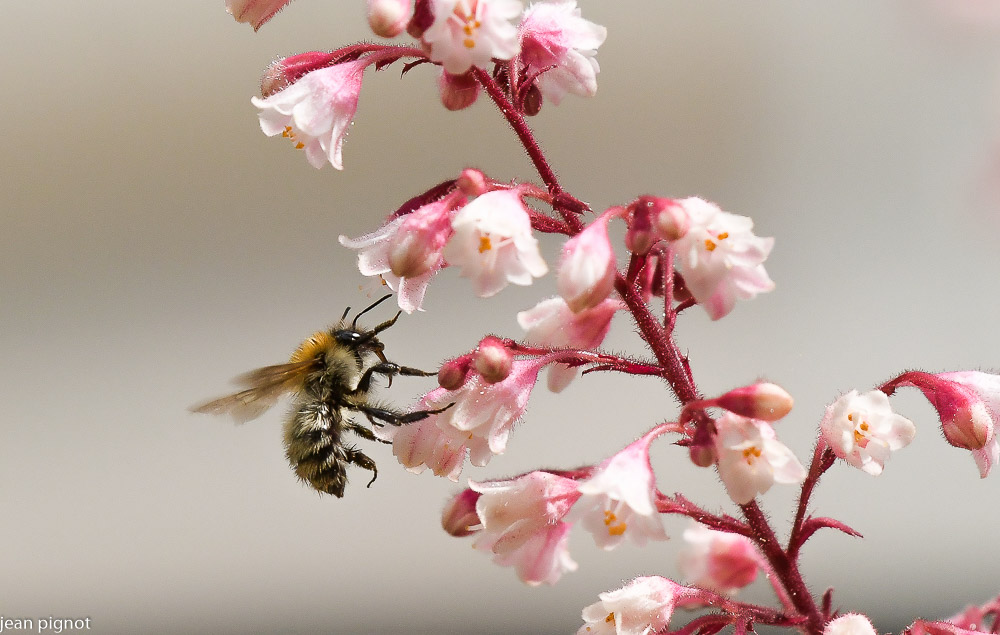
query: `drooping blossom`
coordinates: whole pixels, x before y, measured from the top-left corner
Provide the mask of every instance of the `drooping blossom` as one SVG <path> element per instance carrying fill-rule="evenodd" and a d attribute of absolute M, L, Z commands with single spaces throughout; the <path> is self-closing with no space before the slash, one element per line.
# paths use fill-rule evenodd
<path fill-rule="evenodd" d="M 514 566 L 521 580 L 528 584 L 555 583 L 564 572 L 574 570 L 578 567 L 570 557 L 566 546 L 570 524 L 562 521 L 579 496 L 576 480 L 546 472 L 536 471 L 512 479 L 480 482 L 470 481 L 470 488 L 480 494 L 476 504 L 476 511 L 482 526 L 473 545 L 476 549 L 494 554 L 494 562 L 506 566 Z"/>
<path fill-rule="evenodd" d="M 1000 458 L 1000 443 L 995 430 L 1000 421 L 1000 376 L 979 371 L 968 371 L 933 374 L 914 371 L 906 373 L 889 383 L 896 386 L 913 386 L 919 388 L 938 413 L 945 437 L 951 445 L 971 451 L 981 475 L 984 479 Z"/>
<path fill-rule="evenodd" d="M 487 67 L 493 58 L 509 59 L 518 53 L 517 29 L 509 22 L 518 17 L 523 9 L 520 0 L 433 0 L 434 22 L 422 34 L 423 41 L 430 46 L 430 60 L 441 63 L 447 72 L 457 75 L 464 73 L 472 66 Z"/>
<path fill-rule="evenodd" d="M 760 553 L 748 538 L 741 535 L 714 530 L 692 520 L 690 526 L 682 533 L 686 545 L 679 554 L 679 568 L 685 578 L 689 583 L 727 595 L 732 595 L 755 580 L 762 560 Z"/>
<path fill-rule="evenodd" d="M 530 217 L 517 190 L 496 190 L 481 195 L 460 210 L 451 221 L 454 233 L 444 248 L 443 255 L 448 264 L 461 267 L 461 275 L 471 279 L 477 294 L 481 297 L 491 297 L 509 284 L 531 285 L 533 278 L 544 276 L 548 269 L 539 251 L 538 244 L 532 233 Z"/>
<path fill-rule="evenodd" d="M 774 286 L 762 264 L 773 247 L 774 238 L 760 238 L 752 233 L 753 221 L 749 218 L 722 211 L 717 205 L 695 197 L 677 201 L 687 213 L 691 224 L 685 234 L 673 243 L 676 254 L 676 264 L 683 275 L 685 284 L 698 303 L 703 306 L 713 320 L 717 320 L 730 313 L 738 299 L 748 300 L 760 293 L 773 290 Z"/>
<path fill-rule="evenodd" d="M 557 106 L 567 93 L 585 97 L 596 95 L 599 66 L 595 58 L 596 52 L 607 36 L 607 29 L 583 18 L 575 0 L 544 0 L 532 4 L 525 12 L 518 29 L 521 46 L 520 60 L 524 63 L 527 77 L 537 75 L 536 84 L 545 98 Z"/>
<path fill-rule="evenodd" d="M 462 537 L 474 534 L 481 529 L 481 523 L 476 508 L 480 493 L 467 488 L 455 495 L 447 502 L 443 511 L 441 520 L 442 528 L 450 535 L 457 537 Z"/>
<path fill-rule="evenodd" d="M 731 499 L 738 504 L 748 504 L 756 495 L 766 493 L 774 483 L 791 484 L 802 482 L 806 475 L 806 470 L 788 447 L 777 440 L 773 427 L 765 421 L 751 419 L 726 412 L 716 422 L 717 433 L 715 439 L 719 474 Z"/>
<path fill-rule="evenodd" d="M 823 438 L 837 456 L 869 474 L 878 476 L 882 471 L 891 451 L 901 449 L 911 442 L 915 434 L 915 425 L 909 420 L 892 412 L 887 396 L 883 392 L 876 390 L 860 395 L 855 389 L 838 399 L 827 408 L 820 426 Z"/>
<path fill-rule="evenodd" d="M 264 99 L 253 97 L 251 103 L 260 110 L 259 114 L 261 130 L 268 136 L 280 135 L 292 141 L 297 149 L 303 149 L 310 164 L 319 169 L 328 161 L 335 169 L 342 169 L 342 146 L 349 127 L 355 115 L 362 83 L 363 72 L 369 61 L 362 59 L 319 69 L 306 74 L 293 84 Z"/>
<path fill-rule="evenodd" d="M 256 31 L 279 11 L 291 1 L 289 0 L 226 0 L 227 12 L 233 16 L 237 22 L 250 24 Z"/>
<path fill-rule="evenodd" d="M 577 635 L 644 635 L 666 631 L 680 595 L 684 594 L 686 589 L 668 579 L 657 576 L 637 577 L 620 589 L 599 594 L 599 601 L 584 608 L 582 612 L 583 626 L 577 631 Z"/>
<path fill-rule="evenodd" d="M 847 613 L 827 623 L 822 635 L 878 635 L 870 621 L 864 615 L 853 613 Z"/>
<path fill-rule="evenodd" d="M 606 550 L 612 549 L 629 537 L 640 547 L 650 540 L 663 540 L 667 539 L 656 503 L 657 488 L 649 457 L 649 444 L 663 431 L 654 429 L 599 465 L 588 479 L 580 483 L 578 489 L 582 496 L 570 516 L 571 520 L 579 519 L 583 527 L 593 534 L 596 544 Z"/>
<path fill-rule="evenodd" d="M 620 301 L 611 299 L 605 300 L 593 308 L 574 313 L 560 296 L 544 300 L 531 309 L 517 313 L 518 324 L 526 331 L 525 340 L 529 344 L 554 348 L 593 349 L 601 344 L 609 331 L 611 320 L 615 313 L 623 307 Z M 556 362 L 548 366 L 548 388 L 554 392 L 559 392 L 568 385 L 577 374 L 577 368 Z"/>
<path fill-rule="evenodd" d="M 439 426 L 437 420 L 440 414 L 436 414 L 422 420 L 400 426 L 385 426 L 374 430 L 378 438 L 392 443 L 392 450 L 397 459 L 408 471 L 418 474 L 429 468 L 435 476 L 441 476 L 457 482 L 469 452 L 467 444 L 456 435 L 447 433 L 445 429 Z M 449 391 L 439 388 L 427 394 L 418 403 L 415 409 L 432 409 L 443 408 L 450 403 L 446 397 Z"/>
<path fill-rule="evenodd" d="M 442 69 L 438 82 L 439 93 L 442 104 L 450 111 L 458 111 L 466 108 L 474 104 L 478 98 L 481 87 L 478 81 L 469 73 L 454 75 Z"/>
<path fill-rule="evenodd" d="M 444 265 L 442 250 L 452 233 L 451 218 L 457 205 L 463 200 L 460 195 L 452 195 L 422 206 L 413 212 L 394 219 L 376 231 L 354 239 L 340 236 L 340 243 L 349 248 L 359 250 L 358 263 L 360 272 L 367 276 L 381 276 L 392 290 L 396 292 L 399 307 L 408 313 L 420 310 L 430 280 Z"/>
<path fill-rule="evenodd" d="M 616 270 L 615 256 L 608 234 L 609 215 L 602 214 L 577 235 L 567 240 L 562 249 L 562 258 L 558 273 L 558 287 L 560 294 L 572 311 L 576 313 L 596 306 L 607 299 L 613 288 Z"/>

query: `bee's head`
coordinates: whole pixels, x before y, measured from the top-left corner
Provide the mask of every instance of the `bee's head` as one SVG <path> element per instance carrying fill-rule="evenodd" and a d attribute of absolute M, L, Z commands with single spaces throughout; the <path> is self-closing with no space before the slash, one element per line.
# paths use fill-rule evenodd
<path fill-rule="evenodd" d="M 391 293 L 381 298 L 357 314 L 351 323 L 349 328 L 341 328 L 333 330 L 331 334 L 337 343 L 352 349 L 358 357 L 368 352 L 374 353 L 383 362 L 387 361 L 383 353 L 384 345 L 376 336 L 381 332 L 394 324 L 400 313 L 391 319 L 380 324 L 373 329 L 367 330 L 357 326 L 358 319 L 363 315 L 391 297 Z M 342 325 L 350 310 L 349 306 L 342 317 Z"/>

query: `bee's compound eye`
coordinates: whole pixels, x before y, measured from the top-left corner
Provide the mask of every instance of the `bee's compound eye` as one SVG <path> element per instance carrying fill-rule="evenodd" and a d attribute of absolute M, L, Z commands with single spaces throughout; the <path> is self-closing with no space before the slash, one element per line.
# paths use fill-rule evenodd
<path fill-rule="evenodd" d="M 362 340 L 362 334 L 356 331 L 344 329 L 334 332 L 334 337 L 337 342 L 350 345 L 356 344 Z"/>

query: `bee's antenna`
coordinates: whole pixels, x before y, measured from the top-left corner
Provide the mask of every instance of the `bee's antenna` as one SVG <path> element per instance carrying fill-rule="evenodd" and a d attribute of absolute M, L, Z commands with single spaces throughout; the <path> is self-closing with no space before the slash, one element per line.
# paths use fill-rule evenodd
<path fill-rule="evenodd" d="M 348 306 L 345 310 L 342 316 L 341 321 L 342 321 L 346 318 L 349 313 L 351 309 L 352 308 Z"/>
<path fill-rule="evenodd" d="M 393 296 L 391 294 L 387 294 L 357 314 L 352 322 L 352 329 L 356 330 L 357 324 L 358 319 L 363 315 L 373 309 L 386 300 Z M 342 319 L 346 318 L 347 313 L 346 311 Z"/>

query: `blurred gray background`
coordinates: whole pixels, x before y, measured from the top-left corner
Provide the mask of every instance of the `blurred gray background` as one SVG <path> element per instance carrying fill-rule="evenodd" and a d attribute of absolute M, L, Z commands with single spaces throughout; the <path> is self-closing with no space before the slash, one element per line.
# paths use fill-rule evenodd
<path fill-rule="evenodd" d="M 369 491 L 358 472 L 343 501 L 319 496 L 296 481 L 282 456 L 279 408 L 246 427 L 186 412 L 188 405 L 229 391 L 228 378 L 251 368 L 283 361 L 302 338 L 370 300 L 352 254 L 336 238 L 371 231 L 402 201 L 471 164 L 500 179 L 533 178 L 530 165 L 490 102 L 453 115 L 438 105 L 432 68 L 369 74 L 344 156 L 346 171 L 315 170 L 287 144 L 263 137 L 250 102 L 262 68 L 275 56 L 334 47 L 369 37 L 361 1 L 297 0 L 258 33 L 228 17 L 222 0 L 160 2 L 7 2 L 0 31 L 5 77 L 0 294 L 0 614 L 6 617 L 90 617 L 94 633 L 438 633 L 573 632 L 582 607 L 636 574 L 673 574 L 684 521 L 667 519 L 672 542 L 601 553 L 584 531 L 573 532 L 570 551 L 581 567 L 552 587 L 530 588 L 439 528 L 439 510 L 457 484 L 401 470 L 387 447 L 370 448 L 382 471 Z M 778 288 L 713 324 L 697 309 L 684 315 L 677 333 L 706 395 L 766 377 L 792 391 L 798 405 L 777 431 L 805 463 L 824 407 L 844 390 L 866 390 L 903 370 L 999 369 L 1000 177 L 1000 23 L 988 2 L 915 0 L 583 2 L 584 15 L 609 29 L 595 99 L 568 98 L 531 121 L 566 187 L 599 210 L 645 193 L 704 196 L 755 220 L 758 234 L 778 239 L 767 267 Z M 838 607 L 870 613 L 880 631 L 898 630 L 917 616 L 943 617 L 1000 592 L 999 474 L 980 480 L 969 454 L 946 445 L 923 398 L 905 391 L 893 404 L 918 424 L 918 437 L 877 479 L 840 465 L 820 483 L 812 510 L 855 526 L 864 541 L 824 531 L 805 547 L 802 566 L 815 592 L 834 585 Z M 504 456 L 462 475 L 481 479 L 600 461 L 658 422 L 677 415 L 663 384 L 592 374 L 557 396 L 538 389 Z M 384 338 L 393 360 L 427 368 L 468 349 L 486 332 L 518 337 L 515 314 L 555 291 L 554 277 L 480 301 L 452 270 L 430 287 L 424 313 L 404 317 Z M 663 441 L 653 453 L 660 486 L 720 510 L 734 511 L 712 471 L 691 468 L 684 452 Z M 778 485 L 761 500 L 781 532 L 788 532 L 795 489 Z M 641 346 L 626 316 L 619 316 L 607 348 L 638 354 Z M 403 405 L 433 386 L 433 380 L 402 378 L 385 395 Z M 772 603 L 771 591 L 759 583 L 743 597 Z M 555 266 L 560 244 L 543 238 L 543 254 Z M 988 13 L 950 11 L 976 3 Z"/>

